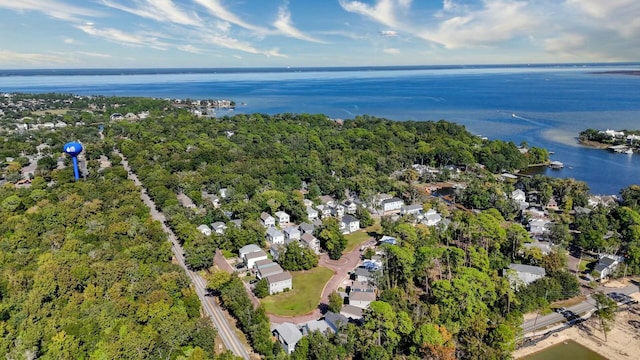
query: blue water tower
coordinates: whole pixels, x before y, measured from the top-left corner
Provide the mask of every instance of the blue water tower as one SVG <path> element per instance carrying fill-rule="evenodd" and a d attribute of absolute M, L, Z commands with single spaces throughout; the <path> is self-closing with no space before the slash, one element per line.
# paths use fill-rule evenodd
<path fill-rule="evenodd" d="M 78 142 L 69 142 L 64 145 L 63 150 L 64 152 L 72 157 L 73 165 L 74 169 L 74 173 L 76 181 L 79 179 L 79 171 L 77 157 L 83 150 L 83 146 Z"/>

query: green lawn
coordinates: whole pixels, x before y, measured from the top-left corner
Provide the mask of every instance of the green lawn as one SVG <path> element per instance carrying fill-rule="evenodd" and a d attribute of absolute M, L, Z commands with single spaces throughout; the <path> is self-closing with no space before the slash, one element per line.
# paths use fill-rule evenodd
<path fill-rule="evenodd" d="M 347 240 L 347 245 L 343 253 L 347 253 L 350 252 L 372 237 L 364 230 L 358 230 L 358 231 L 350 234 L 344 235 Z"/>
<path fill-rule="evenodd" d="M 260 301 L 265 306 L 266 312 L 282 316 L 294 316 L 306 314 L 316 309 L 320 301 L 322 290 L 326 284 L 333 275 L 333 271 L 324 267 L 317 267 L 307 271 L 292 272 L 293 282 L 293 289 L 287 292 L 269 296 Z"/>

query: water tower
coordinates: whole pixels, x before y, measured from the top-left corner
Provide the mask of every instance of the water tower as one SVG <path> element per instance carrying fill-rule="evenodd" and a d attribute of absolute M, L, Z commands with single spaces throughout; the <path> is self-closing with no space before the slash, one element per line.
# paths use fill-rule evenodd
<path fill-rule="evenodd" d="M 83 146 L 78 142 L 69 142 L 64 145 L 63 150 L 64 152 L 72 157 L 74 172 L 75 177 L 76 181 L 79 179 L 79 171 L 77 157 L 82 151 L 83 150 Z"/>

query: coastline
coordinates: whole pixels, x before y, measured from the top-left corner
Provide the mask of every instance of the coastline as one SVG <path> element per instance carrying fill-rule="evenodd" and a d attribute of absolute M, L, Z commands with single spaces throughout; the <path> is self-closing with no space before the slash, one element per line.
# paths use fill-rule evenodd
<path fill-rule="evenodd" d="M 600 149 L 607 149 L 612 145 L 608 144 L 589 140 L 582 140 L 578 138 L 578 143 L 584 146 Z"/>
<path fill-rule="evenodd" d="M 582 324 L 571 327 L 553 335 L 541 341 L 535 345 L 518 349 L 512 354 L 514 359 L 522 359 L 528 356 L 542 351 L 551 346 L 571 340 L 593 351 L 610 360 L 627 360 L 636 358 L 640 352 L 640 311 L 636 310 L 628 310 L 625 305 L 620 307 L 622 310 L 617 313 L 615 323 L 613 328 L 607 335 L 607 341 L 605 341 L 603 333 L 597 326 L 594 318 L 589 319 Z M 636 292 L 633 296 L 636 300 L 640 299 L 640 294 Z M 630 322 L 639 325 L 637 328 L 631 325 Z M 636 304 L 635 309 L 640 309 Z"/>

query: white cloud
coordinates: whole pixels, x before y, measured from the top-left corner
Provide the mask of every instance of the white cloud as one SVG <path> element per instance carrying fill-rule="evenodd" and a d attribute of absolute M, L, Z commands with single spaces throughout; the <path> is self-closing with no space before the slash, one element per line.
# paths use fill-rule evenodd
<path fill-rule="evenodd" d="M 114 57 L 112 55 L 94 52 L 79 51 L 75 53 L 77 54 L 89 57 L 98 58 L 110 58 Z"/>
<path fill-rule="evenodd" d="M 318 43 L 325 43 L 325 42 L 314 38 L 304 33 L 298 29 L 294 27 L 291 21 L 291 15 L 289 11 L 285 6 L 281 6 L 278 13 L 278 17 L 273 26 L 286 36 L 306 41 Z"/>
<path fill-rule="evenodd" d="M 400 50 L 396 48 L 385 48 L 383 51 L 388 54 L 390 54 L 395 55 L 400 54 Z"/>
<path fill-rule="evenodd" d="M 605 1 L 589 0 L 566 0 L 567 7 L 575 13 L 586 15 L 587 19 L 583 20 L 586 26 L 591 32 L 601 30 L 611 30 L 626 38 L 631 38 L 640 36 L 640 3 L 636 0 L 609 0 Z"/>
<path fill-rule="evenodd" d="M 355 13 L 369 17 L 382 24 L 389 27 L 396 28 L 402 27 L 397 14 L 400 10 L 408 10 L 411 4 L 411 0 L 378 0 L 374 6 L 358 1 L 353 1 L 339 0 L 341 7 L 345 10 L 349 12 Z"/>
<path fill-rule="evenodd" d="M 258 26 L 256 26 L 250 23 L 245 21 L 233 13 L 228 10 L 223 6 L 219 0 L 192 0 L 207 9 L 210 14 L 220 19 L 225 21 L 236 25 L 246 29 L 255 31 L 261 33 L 267 32 L 267 30 Z"/>
<path fill-rule="evenodd" d="M 539 23 L 539 18 L 532 10 L 527 2 L 511 0 L 484 0 L 482 9 L 474 10 L 466 8 L 458 9 L 457 14 L 447 18 L 440 23 L 435 30 L 427 30 L 417 35 L 423 38 L 450 48 L 490 46 L 505 42 L 519 36 L 525 36 L 532 32 Z"/>
<path fill-rule="evenodd" d="M 183 10 L 178 8 L 171 0 L 135 0 L 136 7 L 129 7 L 110 0 L 102 0 L 102 3 L 106 6 L 142 17 L 152 19 L 161 22 L 168 22 L 185 25 L 199 26 L 202 23 L 195 13 L 188 13 Z"/>
<path fill-rule="evenodd" d="M 176 48 L 182 51 L 196 54 L 200 54 L 203 53 L 203 50 L 195 47 L 193 45 L 189 44 L 185 45 L 181 45 Z"/>
<path fill-rule="evenodd" d="M 74 44 L 77 42 L 72 38 L 67 38 L 63 39 L 63 41 L 65 44 Z"/>
<path fill-rule="evenodd" d="M 114 42 L 129 46 L 145 46 L 160 50 L 166 50 L 170 45 L 158 39 L 158 35 L 153 33 L 131 33 L 112 28 L 97 28 L 92 24 L 85 24 L 83 25 L 78 25 L 77 28 L 90 35 L 108 40 Z"/>
<path fill-rule="evenodd" d="M 60 64 L 64 64 L 68 63 L 68 58 L 64 56 L 60 56 L 40 53 L 25 53 L 0 50 L 0 65 L 5 66 L 16 66 L 21 67 L 27 64 L 32 65 L 50 65 L 51 63 Z"/>
<path fill-rule="evenodd" d="M 4 8 L 17 11 L 34 11 L 41 12 L 51 17 L 64 20 L 76 20 L 80 17 L 86 17 L 101 16 L 102 14 L 93 10 L 88 9 L 71 5 L 55 0 L 0 0 L 0 8 Z"/>
<path fill-rule="evenodd" d="M 382 30 L 381 32 L 380 30 L 380 35 L 386 37 L 394 37 L 398 35 L 397 31 L 389 30 Z"/>

